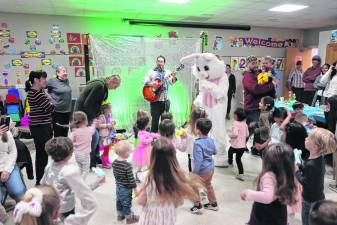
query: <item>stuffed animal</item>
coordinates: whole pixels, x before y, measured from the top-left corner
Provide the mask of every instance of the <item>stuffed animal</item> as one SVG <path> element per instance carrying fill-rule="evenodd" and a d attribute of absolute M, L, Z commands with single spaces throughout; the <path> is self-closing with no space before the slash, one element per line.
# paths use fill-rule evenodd
<path fill-rule="evenodd" d="M 196 107 L 200 107 L 204 108 L 209 118 L 212 122 L 212 129 L 210 133 L 212 138 L 215 140 L 215 144 L 217 148 L 218 153 L 215 159 L 215 165 L 221 167 L 227 165 L 226 158 L 226 121 L 227 99 L 228 85 L 229 87 L 228 78 L 225 72 L 225 66 L 223 62 L 219 60 L 216 56 L 210 53 L 196 53 L 184 57 L 180 60 L 182 64 L 195 60 L 194 75 L 199 81 L 199 93 L 193 103 Z"/>

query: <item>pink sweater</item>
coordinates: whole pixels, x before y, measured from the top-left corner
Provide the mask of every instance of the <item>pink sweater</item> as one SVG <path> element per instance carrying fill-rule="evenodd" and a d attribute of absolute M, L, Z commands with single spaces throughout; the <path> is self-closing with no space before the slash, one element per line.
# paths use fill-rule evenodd
<path fill-rule="evenodd" d="M 231 132 L 229 136 L 230 138 L 231 147 L 236 148 L 246 148 L 246 140 L 249 135 L 248 127 L 245 121 L 240 121 L 242 122 L 236 121 L 234 121 L 233 124 Z"/>
<path fill-rule="evenodd" d="M 277 183 L 275 175 L 273 172 L 266 172 L 261 178 L 259 183 L 260 191 L 248 190 L 245 191 L 246 195 L 246 200 L 249 201 L 253 201 L 265 204 L 269 204 L 273 202 L 273 201 L 277 199 L 276 195 L 275 195 Z"/>
<path fill-rule="evenodd" d="M 73 143 L 74 147 L 74 150 L 75 154 L 87 154 L 91 152 L 91 145 L 92 137 L 96 129 L 95 127 L 91 126 L 92 127 L 77 128 L 73 129 L 71 133 L 71 139 Z"/>

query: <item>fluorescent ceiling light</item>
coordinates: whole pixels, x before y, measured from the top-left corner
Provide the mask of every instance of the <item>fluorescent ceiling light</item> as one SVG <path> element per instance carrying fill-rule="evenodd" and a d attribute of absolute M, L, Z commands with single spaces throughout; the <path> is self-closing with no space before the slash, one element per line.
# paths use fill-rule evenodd
<path fill-rule="evenodd" d="M 167 3 L 182 4 L 188 3 L 190 0 L 157 0 L 160 2 Z"/>
<path fill-rule="evenodd" d="M 307 6 L 301 5 L 285 4 L 283 5 L 282 5 L 269 9 L 269 11 L 282 12 L 292 12 L 300 10 L 307 8 L 309 7 Z"/>

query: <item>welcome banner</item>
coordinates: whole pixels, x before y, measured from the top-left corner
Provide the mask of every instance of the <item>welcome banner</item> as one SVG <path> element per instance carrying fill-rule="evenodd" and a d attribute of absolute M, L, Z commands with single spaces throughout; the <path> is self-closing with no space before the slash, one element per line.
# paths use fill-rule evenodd
<path fill-rule="evenodd" d="M 239 37 L 231 36 L 229 40 L 231 48 L 232 47 L 261 47 L 278 48 L 297 47 L 298 47 L 299 43 L 299 39 L 292 39 L 282 40 L 270 38 L 266 39 L 251 37 Z"/>

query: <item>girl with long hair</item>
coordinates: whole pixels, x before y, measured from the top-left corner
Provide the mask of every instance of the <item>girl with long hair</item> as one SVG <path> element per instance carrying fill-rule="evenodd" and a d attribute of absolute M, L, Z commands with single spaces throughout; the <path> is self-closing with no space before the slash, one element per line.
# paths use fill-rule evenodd
<path fill-rule="evenodd" d="M 161 137 L 153 142 L 150 160 L 150 164 L 148 174 L 146 180 L 138 187 L 138 203 L 143 206 L 143 210 L 139 220 L 139 225 L 174 225 L 176 221 L 176 212 L 175 208 L 182 204 L 184 199 L 187 198 L 194 200 L 198 198 L 197 193 L 193 190 L 198 186 L 196 182 L 197 179 L 190 177 L 181 169 L 177 160 L 175 148 L 170 140 L 163 137 Z"/>
<path fill-rule="evenodd" d="M 241 200 L 254 201 L 248 225 L 287 225 L 287 205 L 292 205 L 295 201 L 295 193 L 294 170 L 294 157 L 292 149 L 288 145 L 280 144 L 273 144 L 268 146 L 263 156 L 263 161 L 262 170 L 257 179 L 257 190 L 244 190 L 241 194 Z"/>

